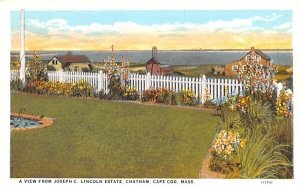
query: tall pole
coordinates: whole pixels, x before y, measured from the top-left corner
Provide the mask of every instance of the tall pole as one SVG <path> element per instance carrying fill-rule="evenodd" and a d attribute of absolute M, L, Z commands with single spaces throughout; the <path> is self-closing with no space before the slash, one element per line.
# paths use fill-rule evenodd
<path fill-rule="evenodd" d="M 25 85 L 25 54 L 25 13 L 24 9 L 21 9 L 20 16 L 20 60 L 21 64 L 20 71 L 20 78 L 22 81 L 23 85 Z"/>

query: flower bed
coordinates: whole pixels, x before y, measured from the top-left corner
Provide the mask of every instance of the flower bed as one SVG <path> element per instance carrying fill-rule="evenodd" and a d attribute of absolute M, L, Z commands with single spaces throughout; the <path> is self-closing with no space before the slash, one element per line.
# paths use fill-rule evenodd
<path fill-rule="evenodd" d="M 58 95 L 73 96 L 77 96 L 86 97 L 93 96 L 93 90 L 92 86 L 88 83 L 84 81 L 79 81 L 75 83 L 64 83 L 56 82 L 38 81 L 34 81 L 26 84 L 25 91 L 32 93 L 45 94 L 49 95 L 53 95 L 60 96 Z"/>
<path fill-rule="evenodd" d="M 42 118 L 40 117 L 28 114 L 17 113 L 11 112 L 11 115 L 14 116 L 22 118 L 34 120 L 39 122 L 43 125 L 40 126 L 24 128 L 11 128 L 11 131 L 22 131 L 35 129 L 40 128 L 45 128 L 50 126 L 53 125 L 54 122 L 52 118 L 46 117 L 42 117 Z"/>
<path fill-rule="evenodd" d="M 152 102 L 156 103 L 171 104 L 176 104 L 175 101 L 175 97 L 172 91 L 168 89 L 164 88 L 152 89 L 152 88 L 143 92 L 141 96 L 141 101 L 144 102 Z"/>

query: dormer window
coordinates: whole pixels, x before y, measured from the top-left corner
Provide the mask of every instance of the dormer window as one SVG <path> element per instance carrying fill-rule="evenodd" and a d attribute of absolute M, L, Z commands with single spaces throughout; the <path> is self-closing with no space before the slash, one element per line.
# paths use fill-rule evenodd
<path fill-rule="evenodd" d="M 261 56 L 257 55 L 255 58 L 255 59 L 257 62 L 261 61 Z"/>

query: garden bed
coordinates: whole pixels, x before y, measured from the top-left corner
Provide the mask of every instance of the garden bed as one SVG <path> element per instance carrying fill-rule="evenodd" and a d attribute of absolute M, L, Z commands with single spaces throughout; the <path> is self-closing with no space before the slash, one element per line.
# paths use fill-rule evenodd
<path fill-rule="evenodd" d="M 54 122 L 52 118 L 46 117 L 41 117 L 43 118 L 34 115 L 18 113 L 11 112 L 11 116 L 14 116 L 26 119 L 29 119 L 37 121 L 41 123 L 41 125 L 39 126 L 23 128 L 11 128 L 11 131 L 23 131 L 28 130 L 41 128 L 45 128 L 50 126 L 53 125 Z"/>

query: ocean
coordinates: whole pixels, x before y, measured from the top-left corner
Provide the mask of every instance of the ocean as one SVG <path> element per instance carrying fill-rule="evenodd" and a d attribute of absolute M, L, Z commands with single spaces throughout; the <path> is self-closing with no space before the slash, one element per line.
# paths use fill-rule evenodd
<path fill-rule="evenodd" d="M 218 64 L 223 65 L 239 59 L 245 55 L 249 51 L 179 51 L 159 50 L 157 53 L 157 57 L 161 64 L 172 65 L 195 65 L 214 64 Z M 131 63 L 132 62 L 138 64 L 145 64 L 152 56 L 152 50 L 143 50 L 137 51 L 133 50 L 131 51 L 115 51 L 116 60 L 120 62 L 122 55 L 125 59 L 129 59 Z M 280 65 L 293 65 L 293 55 L 292 51 L 264 51 L 264 53 L 268 55 L 273 59 L 275 64 Z M 76 55 L 85 55 L 93 62 L 102 62 L 106 59 L 111 56 L 111 51 L 69 51 L 71 52 Z M 68 51 L 39 51 L 43 60 L 50 60 L 53 56 L 66 54 Z M 13 56 L 18 55 L 18 52 L 14 51 L 10 53 Z M 29 59 L 32 53 L 30 50 L 29 52 L 26 52 L 27 56 Z"/>

